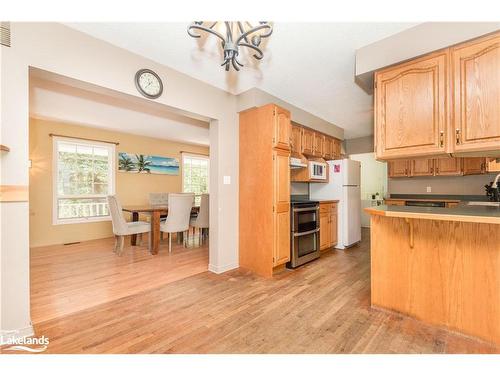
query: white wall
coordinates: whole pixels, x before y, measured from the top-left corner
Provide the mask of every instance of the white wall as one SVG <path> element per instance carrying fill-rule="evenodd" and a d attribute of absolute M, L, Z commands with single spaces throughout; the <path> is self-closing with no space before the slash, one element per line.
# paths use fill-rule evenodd
<path fill-rule="evenodd" d="M 211 183 L 214 198 L 211 204 L 211 236 L 209 266 L 215 273 L 238 267 L 238 118 L 234 96 L 161 65 L 83 34 L 59 24 L 49 23 L 12 23 L 12 48 L 2 47 L 1 76 L 1 114 L 2 118 L 1 139 L 12 151 L 1 159 L 1 184 L 28 185 L 28 168 L 29 67 L 33 67 L 101 87 L 105 91 L 142 99 L 135 87 L 133 78 L 136 71 L 146 67 L 155 70 L 163 79 L 166 84 L 165 93 L 156 102 L 178 109 L 183 114 L 197 114 L 207 118 L 215 119 L 210 130 L 211 152 Z M 29 302 L 29 283 L 28 206 L 27 202 L 15 203 L 2 203 L 1 276 L 1 330 L 24 329 L 30 325 Z M 231 176 L 232 185 L 222 185 L 223 175 Z"/>
<path fill-rule="evenodd" d="M 361 189 L 362 211 L 361 217 L 363 227 L 370 227 L 370 216 L 364 212 L 363 208 L 371 206 L 371 195 L 374 194 L 379 193 L 381 200 L 387 192 L 387 163 L 377 161 L 375 158 L 375 153 L 370 153 L 354 154 L 348 155 L 350 159 L 356 160 L 361 162 Z"/>

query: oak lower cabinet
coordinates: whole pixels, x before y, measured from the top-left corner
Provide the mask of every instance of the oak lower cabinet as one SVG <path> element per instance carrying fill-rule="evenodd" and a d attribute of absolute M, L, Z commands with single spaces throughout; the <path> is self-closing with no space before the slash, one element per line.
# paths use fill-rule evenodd
<path fill-rule="evenodd" d="M 446 146 L 447 102 L 448 83 L 447 70 L 449 55 L 448 51 L 441 51 L 422 58 L 384 69 L 375 73 L 375 135 L 376 155 L 378 159 L 388 159 L 406 157 L 414 157 L 445 153 Z"/>
<path fill-rule="evenodd" d="M 290 168 L 289 164 L 290 150 L 286 148 L 286 135 L 292 132 L 289 112 L 273 104 L 240 112 L 239 133 L 239 250 L 239 261 L 240 267 L 248 269 L 262 276 L 269 277 L 273 276 L 273 269 L 287 262 L 290 256 Z"/>
<path fill-rule="evenodd" d="M 409 161 L 406 159 L 399 159 L 395 160 L 392 160 L 388 162 L 388 173 L 389 177 L 393 178 L 402 177 L 409 177 Z"/>
<path fill-rule="evenodd" d="M 454 123 L 453 129 L 455 142 L 454 147 L 455 152 L 472 152 L 490 150 L 500 154 L 500 32 L 456 46 L 451 48 L 453 103 L 452 102 Z"/>
<path fill-rule="evenodd" d="M 321 202 L 320 205 L 320 250 L 325 250 L 337 245 L 338 241 L 337 222 L 338 218 L 337 207 L 337 203 Z"/>

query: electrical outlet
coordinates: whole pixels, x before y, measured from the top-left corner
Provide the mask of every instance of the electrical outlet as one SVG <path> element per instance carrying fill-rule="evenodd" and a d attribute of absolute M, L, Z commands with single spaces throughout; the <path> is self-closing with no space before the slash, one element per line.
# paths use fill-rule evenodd
<path fill-rule="evenodd" d="M 431 186 L 427 186 L 426 189 L 427 193 L 433 192 L 432 191 L 432 190 Z"/>

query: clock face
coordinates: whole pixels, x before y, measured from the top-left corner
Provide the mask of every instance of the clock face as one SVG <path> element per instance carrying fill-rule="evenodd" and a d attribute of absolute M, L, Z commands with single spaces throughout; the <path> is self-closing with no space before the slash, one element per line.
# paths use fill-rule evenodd
<path fill-rule="evenodd" d="M 161 80 L 158 75 L 154 72 L 150 70 L 146 69 L 142 69 L 137 72 L 135 79 L 136 86 L 141 94 L 148 98 L 158 98 L 162 93 L 163 89 L 163 85 Z"/>

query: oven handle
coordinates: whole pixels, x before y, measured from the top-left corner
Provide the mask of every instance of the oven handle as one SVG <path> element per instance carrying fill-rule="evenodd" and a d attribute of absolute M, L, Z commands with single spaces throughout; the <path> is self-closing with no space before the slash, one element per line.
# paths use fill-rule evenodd
<path fill-rule="evenodd" d="M 295 208 L 294 207 L 293 212 L 304 212 L 309 211 L 314 212 L 319 210 L 319 207 L 306 207 L 304 208 Z"/>
<path fill-rule="evenodd" d="M 293 235 L 294 237 L 298 237 L 307 235 L 312 234 L 318 232 L 319 232 L 320 228 L 316 228 L 316 229 L 305 232 L 301 232 L 295 233 Z"/>

